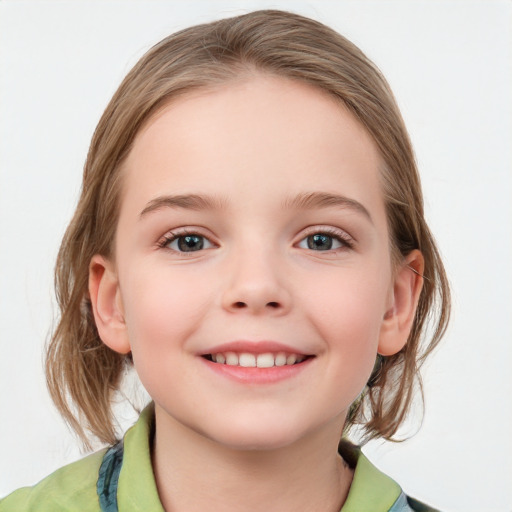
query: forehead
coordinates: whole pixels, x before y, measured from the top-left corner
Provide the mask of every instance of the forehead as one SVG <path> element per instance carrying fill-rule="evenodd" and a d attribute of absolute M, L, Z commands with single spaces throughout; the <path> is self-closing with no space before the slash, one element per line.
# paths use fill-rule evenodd
<path fill-rule="evenodd" d="M 251 198 L 260 190 L 268 198 L 279 195 L 285 189 L 291 194 L 319 190 L 349 193 L 357 200 L 381 201 L 379 170 L 381 160 L 374 142 L 363 127 L 341 102 L 322 90 L 307 84 L 275 77 L 256 74 L 212 89 L 198 91 L 172 101 L 149 121 L 137 136 L 130 154 L 124 165 L 124 196 L 130 196 L 130 201 L 166 193 L 191 193 L 200 188 L 200 192 Z"/>

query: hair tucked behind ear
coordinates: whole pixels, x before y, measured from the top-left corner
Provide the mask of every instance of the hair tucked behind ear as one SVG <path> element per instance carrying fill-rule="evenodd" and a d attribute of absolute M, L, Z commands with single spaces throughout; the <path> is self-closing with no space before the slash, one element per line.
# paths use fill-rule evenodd
<path fill-rule="evenodd" d="M 86 444 L 89 432 L 108 444 L 115 441 L 114 419 L 111 409 L 112 394 L 118 389 L 123 368 L 131 363 L 130 358 L 111 351 L 100 340 L 93 320 L 88 293 L 89 264 L 94 253 L 114 258 L 114 244 L 122 182 L 122 165 L 140 128 L 163 106 L 194 89 L 214 87 L 253 73 L 265 73 L 307 83 L 329 93 L 345 105 L 366 129 L 377 145 L 383 161 L 382 182 L 391 236 L 390 247 L 397 262 L 414 249 L 420 249 L 425 259 L 425 280 L 412 330 L 405 348 L 396 355 L 380 359 L 372 376 L 368 390 L 352 408 L 347 424 L 362 423 L 368 438 L 382 436 L 391 440 L 409 409 L 414 381 L 419 379 L 418 369 L 444 333 L 449 317 L 449 288 L 443 265 L 424 218 L 421 187 L 409 138 L 391 91 L 379 71 L 357 47 L 331 29 L 311 19 L 282 11 L 258 11 L 249 14 L 189 28 L 168 37 L 148 51 L 125 78 L 104 112 L 94 133 L 84 170 L 82 191 L 76 211 L 63 239 L 56 266 L 55 283 L 61 318 L 48 347 L 46 367 L 49 389 L 57 407 Z"/>

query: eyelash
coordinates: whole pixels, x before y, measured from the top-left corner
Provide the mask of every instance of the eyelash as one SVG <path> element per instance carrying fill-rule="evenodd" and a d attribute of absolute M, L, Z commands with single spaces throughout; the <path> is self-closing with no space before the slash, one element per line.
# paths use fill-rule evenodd
<path fill-rule="evenodd" d="M 187 252 L 195 252 L 193 251 L 177 251 L 167 246 L 178 239 L 183 237 L 190 236 L 196 236 L 208 241 L 210 244 L 215 245 L 208 237 L 202 234 L 195 230 L 185 229 L 176 232 L 169 232 L 162 237 L 157 243 L 157 247 L 159 248 L 172 250 L 181 254 L 187 254 Z"/>
<path fill-rule="evenodd" d="M 316 252 L 324 252 L 329 253 L 353 249 L 355 242 L 353 238 L 347 233 L 339 229 L 327 226 L 316 226 L 307 230 L 304 236 L 300 239 L 299 243 L 311 236 L 316 235 L 326 235 L 336 240 L 341 243 L 342 247 L 327 250 L 323 251 L 313 251 Z"/>
<path fill-rule="evenodd" d="M 330 227 L 317 226 L 309 229 L 303 236 L 296 245 L 297 245 L 305 240 L 309 237 L 315 235 L 325 235 L 338 241 L 343 246 L 333 249 L 315 251 L 312 249 L 308 249 L 314 252 L 320 252 L 331 253 L 346 250 L 354 249 L 354 239 L 344 231 Z M 168 245 L 182 237 L 191 236 L 196 236 L 208 241 L 212 246 L 216 245 L 206 236 L 197 231 L 184 229 L 178 232 L 170 232 L 163 236 L 157 243 L 157 248 L 166 249 L 186 255 L 189 253 L 197 252 L 199 251 L 178 251 L 175 249 L 171 249 Z"/>

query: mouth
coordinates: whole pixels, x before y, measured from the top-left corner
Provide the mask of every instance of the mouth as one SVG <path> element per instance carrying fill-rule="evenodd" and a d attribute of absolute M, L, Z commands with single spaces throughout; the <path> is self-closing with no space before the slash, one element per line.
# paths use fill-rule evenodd
<path fill-rule="evenodd" d="M 218 375 L 226 377 L 239 383 L 250 385 L 264 385 L 273 384 L 288 379 L 297 377 L 305 371 L 312 361 L 316 358 L 316 354 L 302 352 L 299 348 L 278 342 L 267 340 L 252 341 L 244 340 L 239 340 L 210 347 L 204 352 L 198 354 L 208 368 Z"/>
<path fill-rule="evenodd" d="M 211 362 L 221 365 L 246 368 L 267 368 L 291 366 L 297 365 L 313 357 L 312 356 L 294 353 L 281 352 L 266 352 L 262 353 L 240 352 L 227 351 L 201 355 L 203 358 Z"/>

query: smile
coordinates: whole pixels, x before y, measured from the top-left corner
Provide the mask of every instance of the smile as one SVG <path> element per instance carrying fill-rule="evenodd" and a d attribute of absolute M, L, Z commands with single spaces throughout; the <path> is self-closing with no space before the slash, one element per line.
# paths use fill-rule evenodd
<path fill-rule="evenodd" d="M 238 340 L 210 347 L 207 351 L 197 354 L 209 369 L 224 378 L 228 378 L 237 382 L 249 385 L 270 384 L 299 376 L 316 359 L 316 355 L 302 352 L 300 348 L 269 340 L 250 341 L 246 340 Z"/>
<path fill-rule="evenodd" d="M 229 351 L 205 355 L 204 357 L 208 360 L 218 364 L 248 368 L 267 368 L 289 366 L 295 365 L 304 361 L 308 356 L 298 354 L 281 352 L 274 353 L 270 352 L 257 354 L 246 352 L 237 353 Z"/>

